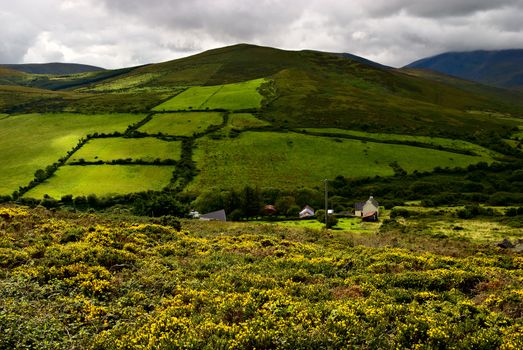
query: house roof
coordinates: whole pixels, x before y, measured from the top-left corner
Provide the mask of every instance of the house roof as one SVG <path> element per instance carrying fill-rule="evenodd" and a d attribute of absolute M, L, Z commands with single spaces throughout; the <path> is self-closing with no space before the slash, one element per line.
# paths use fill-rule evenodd
<path fill-rule="evenodd" d="M 305 205 L 305 206 L 302 210 L 302 212 L 306 210 L 314 212 L 314 209 L 311 207 L 307 205 Z"/>
<path fill-rule="evenodd" d="M 226 221 L 226 214 L 224 209 L 200 215 L 200 219 L 209 220 L 213 220 Z"/>
<path fill-rule="evenodd" d="M 376 211 L 371 211 L 373 212 L 368 212 L 363 215 L 362 218 L 368 218 L 374 216 L 376 213 Z"/>
<path fill-rule="evenodd" d="M 379 207 L 379 203 L 375 200 L 373 196 L 370 196 L 368 200 L 367 199 L 367 203 L 369 200 L 375 207 Z"/>
<path fill-rule="evenodd" d="M 355 205 L 355 210 L 358 211 L 362 211 L 364 207 L 369 201 L 377 208 L 379 207 L 379 203 L 372 197 L 374 196 L 370 196 L 368 200 L 363 202 L 356 202 Z"/>

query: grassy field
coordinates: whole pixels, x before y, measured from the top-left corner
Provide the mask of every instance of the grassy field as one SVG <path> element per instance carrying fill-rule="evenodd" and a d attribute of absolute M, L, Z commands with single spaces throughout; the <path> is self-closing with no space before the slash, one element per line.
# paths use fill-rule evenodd
<path fill-rule="evenodd" d="M 63 156 L 76 145 L 81 137 L 94 132 L 111 132 L 118 131 L 122 132 L 131 124 L 143 119 L 143 115 L 114 114 L 98 115 L 56 114 L 31 114 L 25 115 L 12 116 L 6 119 L 0 120 L 0 171 L 2 178 L 0 185 L 0 194 L 10 194 L 21 186 L 25 186 L 33 179 L 35 171 L 53 163 Z"/>
<path fill-rule="evenodd" d="M 239 83 L 213 86 L 193 87 L 190 88 L 171 99 L 154 108 L 155 111 L 168 111 L 187 110 L 192 109 L 196 110 L 209 109 L 218 109 L 237 110 L 253 108 L 259 108 L 262 100 L 262 97 L 257 90 L 260 85 L 266 80 L 264 79 L 258 79 Z"/>
<path fill-rule="evenodd" d="M 340 218 L 334 230 L 339 231 L 345 231 L 362 233 L 373 234 L 377 233 L 379 229 L 379 223 L 370 223 L 362 222 L 360 218 Z M 324 228 L 326 225 L 313 218 L 313 220 L 299 220 L 279 221 L 272 223 L 278 226 L 292 228 L 311 229 L 320 230 Z M 268 224 L 266 221 L 261 224 Z"/>
<path fill-rule="evenodd" d="M 152 161 L 156 159 L 168 159 L 179 160 L 181 155 L 181 141 L 168 142 L 154 138 L 104 138 L 102 139 L 95 139 L 91 140 L 72 156 L 69 161 L 77 161 L 81 159 L 92 162 L 97 160 L 108 161 L 119 159 L 131 159 L 135 160 L 140 159 L 146 161 Z"/>
<path fill-rule="evenodd" d="M 150 190 L 160 190 L 169 184 L 174 168 L 169 166 L 129 165 L 92 165 L 90 166 L 63 166 L 49 179 L 26 193 L 25 197 L 32 198 L 41 198 L 46 194 L 57 199 L 64 195 L 71 194 L 75 196 L 94 194 L 101 196 L 129 193 Z"/>
<path fill-rule="evenodd" d="M 332 128 L 307 128 L 303 130 L 311 132 L 335 134 L 369 138 L 386 141 L 402 141 L 423 143 L 436 146 L 440 146 L 465 151 L 471 151 L 479 155 L 490 157 L 500 156 L 497 152 L 493 151 L 472 143 L 464 141 L 444 138 L 423 136 L 404 135 L 385 133 L 372 133 L 353 130 L 348 130 Z"/>
<path fill-rule="evenodd" d="M 270 125 L 271 124 L 263 120 L 257 118 L 253 115 L 249 113 L 237 113 L 229 115 L 229 125 L 234 128 L 239 129 L 245 129 L 261 127 Z"/>
<path fill-rule="evenodd" d="M 321 180 L 342 175 L 349 177 L 382 176 L 393 176 L 393 170 L 389 164 L 395 161 L 407 172 L 417 171 L 431 171 L 435 166 L 446 167 L 464 166 L 481 161 L 491 161 L 488 157 L 471 156 L 409 146 L 384 144 L 354 140 L 337 140 L 330 138 L 304 135 L 292 133 L 256 132 L 244 132 L 238 138 L 218 141 L 207 138 L 198 140 L 194 158 L 201 171 L 189 188 L 193 190 L 214 187 L 236 188 L 246 185 L 266 187 L 295 188 L 301 186 L 316 186 L 321 184 Z"/>
<path fill-rule="evenodd" d="M 423 207 L 417 206 L 413 202 L 411 206 L 399 206 L 394 209 L 405 209 L 414 214 L 410 217 L 406 219 L 401 217 L 397 219 L 400 224 L 405 225 L 406 229 L 421 234 L 434 237 L 442 237 L 456 240 L 467 241 L 484 244 L 489 244 L 498 243 L 506 238 L 515 242 L 523 238 L 523 232 L 520 226 L 509 225 L 498 218 L 510 207 L 495 207 L 483 206 L 486 208 L 490 208 L 497 212 L 499 216 L 491 217 L 478 217 L 466 219 L 462 219 L 456 216 L 458 211 L 462 210 L 465 206 Z"/>
<path fill-rule="evenodd" d="M 138 129 L 140 131 L 152 134 L 162 133 L 167 135 L 184 136 L 191 136 L 196 133 L 204 132 L 209 126 L 220 125 L 223 121 L 223 117 L 221 113 L 217 112 L 181 112 L 183 113 L 159 114 L 154 115 L 151 121 L 150 121 Z"/>

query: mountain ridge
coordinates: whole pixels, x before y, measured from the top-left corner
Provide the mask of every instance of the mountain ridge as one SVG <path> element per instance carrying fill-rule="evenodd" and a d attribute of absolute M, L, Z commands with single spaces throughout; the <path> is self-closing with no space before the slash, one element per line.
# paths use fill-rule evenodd
<path fill-rule="evenodd" d="M 39 63 L 17 64 L 0 64 L 0 67 L 2 67 L 27 73 L 32 74 L 66 75 L 71 74 L 85 73 L 103 71 L 107 69 L 91 65 L 73 63 L 51 62 L 48 63 Z"/>
<path fill-rule="evenodd" d="M 523 62 L 523 49 L 509 49 L 505 50 L 481 50 L 458 52 L 448 52 L 414 61 L 403 68 L 416 68 L 427 69 L 452 76 L 493 86 L 514 89 L 523 89 L 523 67 L 520 62 Z"/>

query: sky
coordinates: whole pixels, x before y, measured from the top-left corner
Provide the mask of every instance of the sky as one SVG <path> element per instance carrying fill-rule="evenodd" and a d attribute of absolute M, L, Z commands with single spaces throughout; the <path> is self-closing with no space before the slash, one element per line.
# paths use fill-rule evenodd
<path fill-rule="evenodd" d="M 0 0 L 0 63 L 76 62 L 110 68 L 117 68 L 171 60 L 214 48 L 240 43 L 247 43 L 293 50 L 309 49 L 333 52 L 347 52 L 387 65 L 399 67 L 418 59 L 449 51 L 465 51 L 481 49 L 494 50 L 512 48 L 523 48 L 523 0 L 183 0 Z"/>

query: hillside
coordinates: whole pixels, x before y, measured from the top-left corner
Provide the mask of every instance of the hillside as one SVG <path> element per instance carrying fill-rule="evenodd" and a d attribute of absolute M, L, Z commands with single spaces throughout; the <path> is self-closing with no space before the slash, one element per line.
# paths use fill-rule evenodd
<path fill-rule="evenodd" d="M 523 260 L 520 253 L 482 243 L 471 236 L 446 236 L 461 234 L 451 227 L 462 227 L 462 235 L 475 225 L 494 226 L 497 237 L 511 227 L 490 221 L 456 221 L 449 215 L 447 228 L 441 227 L 429 234 L 427 217 L 391 220 L 386 223 L 361 223 L 359 219 L 347 219 L 347 229 L 322 231 L 316 229 L 255 223 L 222 223 L 185 220 L 181 223 L 171 216 L 155 219 L 117 214 L 109 215 L 85 214 L 0 205 L 0 234 L 2 238 L 0 261 L 0 349 L 164 349 L 183 348 L 206 349 L 270 349 L 369 348 L 376 349 L 411 348 L 520 349 L 522 344 L 523 310 L 522 276 Z M 441 222 L 442 216 L 434 216 L 430 224 Z"/>
<path fill-rule="evenodd" d="M 38 74 L 61 75 L 74 74 L 92 72 L 101 71 L 106 69 L 89 65 L 70 63 L 42 63 L 38 64 L 34 63 L 32 64 L 0 64 L 0 67 L 3 67 L 31 74 Z"/>
<path fill-rule="evenodd" d="M 323 179 L 341 176 L 350 179 L 399 176 L 425 173 L 436 169 L 464 169 L 479 163 L 511 162 L 521 157 L 519 135 L 522 125 L 523 101 L 521 94 L 483 86 L 479 84 L 369 64 L 359 58 L 314 51 L 290 51 L 242 44 L 209 51 L 193 56 L 167 62 L 118 70 L 58 76 L 38 76 L 21 73 L 21 85 L 0 85 L 0 123 L 3 147 L 1 169 L 6 178 L 0 189 L 0 195 L 34 198 L 94 195 L 123 201 L 132 192 L 176 193 L 184 204 L 196 200 L 202 203 L 210 193 L 248 187 L 292 192 L 300 188 L 315 188 Z M 17 148 L 20 143 L 27 145 L 23 153 Z"/>
<path fill-rule="evenodd" d="M 406 68 L 412 68 L 427 69 L 445 74 L 480 83 L 504 88 L 523 89 L 523 68 L 521 64 L 523 60 L 523 49 L 510 49 L 512 50 L 488 51 L 456 52 L 449 52 L 416 61 L 406 66 Z"/>

